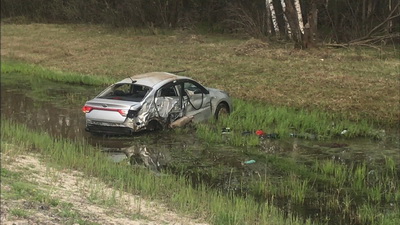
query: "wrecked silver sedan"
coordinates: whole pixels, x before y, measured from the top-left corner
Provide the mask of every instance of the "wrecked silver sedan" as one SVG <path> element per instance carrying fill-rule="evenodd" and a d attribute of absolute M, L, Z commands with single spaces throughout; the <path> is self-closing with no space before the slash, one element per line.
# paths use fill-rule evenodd
<path fill-rule="evenodd" d="M 166 127 L 173 127 L 189 121 L 199 122 L 209 119 L 213 117 L 217 119 L 223 114 L 229 114 L 232 110 L 232 103 L 229 95 L 225 92 L 220 90 L 204 87 L 197 82 L 190 78 L 165 72 L 154 72 L 129 77 L 110 86 L 93 99 L 86 102 L 82 109 L 86 117 L 86 131 L 93 133 L 124 134 L 129 134 L 144 130 L 154 130 Z"/>

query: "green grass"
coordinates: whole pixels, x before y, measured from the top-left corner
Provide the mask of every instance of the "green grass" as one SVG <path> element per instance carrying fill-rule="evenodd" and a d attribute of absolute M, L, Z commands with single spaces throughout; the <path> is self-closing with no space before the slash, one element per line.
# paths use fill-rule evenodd
<path fill-rule="evenodd" d="M 16 216 L 14 217 L 24 218 L 28 218 L 30 214 L 29 211 L 22 209 L 16 208 L 14 208 L 10 210 L 11 215 Z"/>
<path fill-rule="evenodd" d="M 156 176 L 148 170 L 138 167 L 133 169 L 129 165 L 116 164 L 110 161 L 96 149 L 82 142 L 75 142 L 61 138 L 53 138 L 44 133 L 38 133 L 30 131 L 24 126 L 14 124 L 6 120 L 2 119 L 2 127 L 1 140 L 16 144 L 20 144 L 24 143 L 32 147 L 39 149 L 44 158 L 48 159 L 52 165 L 60 167 L 76 169 L 82 171 L 89 176 L 94 176 L 99 178 L 114 187 L 122 189 L 131 193 L 140 194 L 149 198 L 154 198 L 161 199 L 169 205 L 187 213 L 199 214 L 208 218 L 209 222 L 216 224 L 243 224 L 268 223 L 275 220 L 278 224 L 305 224 L 294 217 L 290 217 L 286 218 L 282 212 L 267 204 L 261 204 L 251 197 L 235 197 L 227 196 L 216 190 L 212 190 L 204 185 L 199 185 L 196 189 L 183 177 L 177 177 L 167 173 L 163 176 Z M 22 193 L 27 192 L 27 188 L 20 188 Z"/>
<path fill-rule="evenodd" d="M 364 189 L 365 185 L 367 172 L 367 168 L 365 164 L 362 164 L 362 165 L 355 167 L 355 168 L 352 179 L 353 180 L 354 188 L 358 191 L 360 191 Z"/>
<path fill-rule="evenodd" d="M 115 78 L 113 78 L 102 76 L 93 76 L 76 73 L 67 72 L 59 71 L 53 69 L 49 69 L 36 65 L 23 63 L 15 61 L 9 61 L 3 62 L 2 60 L 1 66 L 1 70 L 2 76 L 11 73 L 16 73 L 24 75 L 33 79 L 45 79 L 53 81 L 61 82 L 69 84 L 89 85 L 96 86 L 102 86 L 111 84 L 116 81 Z"/>
<path fill-rule="evenodd" d="M 64 223 L 67 224 L 71 224 L 90 225 L 99 225 L 99 223 L 91 222 L 84 219 L 82 217 L 79 212 L 74 209 L 73 210 L 73 205 L 69 203 L 62 203 L 60 206 L 60 207 L 57 214 L 59 216 L 65 220 Z"/>
<path fill-rule="evenodd" d="M 267 166 L 266 170 L 270 170 L 269 175 L 252 180 L 250 184 L 242 183 L 241 187 L 248 188 L 249 193 L 245 197 L 235 196 L 230 191 L 222 193 L 221 191 L 212 189 L 201 183 L 194 188 L 186 178 L 184 172 L 180 175 L 173 175 L 167 172 L 162 176 L 156 176 L 144 168 L 112 163 L 96 149 L 82 142 L 76 142 L 60 138 L 53 138 L 44 133 L 32 132 L 24 126 L 15 124 L 3 119 L 1 124 L 2 132 L 1 137 L 3 142 L 26 146 L 27 149 L 40 149 L 40 153 L 48 159 L 50 164 L 62 168 L 71 168 L 83 171 L 86 175 L 97 177 L 119 190 L 142 195 L 152 199 L 160 199 L 170 206 L 186 213 L 197 213 L 207 218 L 214 224 L 252 224 L 256 221 L 263 223 L 282 223 L 303 224 L 295 216 L 290 219 L 284 217 L 282 212 L 273 206 L 274 199 L 284 199 L 295 205 L 307 204 L 311 201 L 322 206 L 323 211 L 340 210 L 351 218 L 373 224 L 378 224 L 385 219 L 378 214 L 392 215 L 392 211 L 398 210 L 397 206 L 391 206 L 400 198 L 399 182 L 396 178 L 398 174 L 398 166 L 388 157 L 382 166 L 359 164 L 347 166 L 331 160 L 315 162 L 311 167 L 273 155 L 266 155 L 255 159 L 259 162 L 265 161 Z M 118 196 L 116 192 L 105 199 L 100 198 L 102 191 L 94 186 L 89 197 L 93 202 L 104 205 L 109 205 L 118 200 Z M 16 182 L 14 186 L 17 193 L 22 196 L 34 195 L 39 197 L 34 201 L 51 202 L 44 196 L 35 194 L 35 188 L 25 184 Z M 5 170 L 1 176 L 16 178 L 18 174 Z M 397 217 L 391 216 L 386 222 L 399 222 Z M 373 208 L 378 204 L 381 208 Z M 356 205 L 364 205 L 358 209 Z M 263 200 L 269 203 L 261 203 Z"/>
<path fill-rule="evenodd" d="M 347 165 L 331 160 L 326 160 L 316 161 L 311 167 L 288 161 L 275 156 L 271 157 L 267 156 L 269 164 L 265 177 L 260 177 L 260 179 L 253 179 L 248 187 L 253 195 L 260 199 L 266 199 L 270 201 L 274 199 L 279 199 L 297 206 L 304 204 L 318 205 L 321 216 L 320 221 L 324 214 L 334 211 L 339 211 L 343 216 L 344 222 L 346 217 L 352 220 L 358 220 L 369 224 L 381 224 L 386 214 L 391 215 L 387 222 L 389 223 L 399 222 L 400 217 L 392 217 L 399 209 L 397 205 L 399 192 L 398 166 L 392 167 L 391 160 L 387 160 L 388 164 L 382 165 L 375 165 L 357 164 Z"/>
<path fill-rule="evenodd" d="M 341 137 L 343 138 L 366 137 L 380 139 L 381 137 L 374 127 L 372 122 L 367 120 L 361 120 L 357 122 L 351 121 L 338 114 L 331 114 L 316 110 L 307 110 L 303 109 L 299 110 L 287 107 L 278 107 L 268 106 L 264 104 L 239 100 L 235 100 L 234 105 L 235 109 L 230 116 L 221 118 L 218 122 L 212 121 L 207 125 L 198 125 L 197 134 L 202 138 L 209 142 L 220 142 L 224 141 L 235 146 L 258 146 L 260 143 L 254 131 L 261 130 L 268 134 L 278 134 L 280 138 L 286 139 L 296 137 L 310 139 L 315 139 L 324 140 Z M 222 129 L 228 127 L 232 131 L 225 135 L 221 135 Z M 341 134 L 344 129 L 348 129 L 347 133 Z M 251 135 L 243 135 L 246 132 Z"/>
<path fill-rule="evenodd" d="M 399 189 L 397 188 L 399 181 L 397 178 L 397 171 L 392 169 L 393 173 L 387 173 L 384 168 L 375 168 L 371 166 L 368 166 L 364 163 L 357 165 L 346 166 L 331 160 L 323 162 L 317 162 L 315 169 L 322 172 L 322 176 L 321 179 L 325 180 L 327 190 L 331 190 L 335 192 L 339 190 L 344 190 L 345 196 L 344 198 L 347 206 L 352 200 L 348 194 L 352 193 L 353 198 L 359 199 L 366 204 L 374 205 L 378 203 L 388 203 L 397 201 Z M 386 199 L 384 200 L 384 195 Z"/>

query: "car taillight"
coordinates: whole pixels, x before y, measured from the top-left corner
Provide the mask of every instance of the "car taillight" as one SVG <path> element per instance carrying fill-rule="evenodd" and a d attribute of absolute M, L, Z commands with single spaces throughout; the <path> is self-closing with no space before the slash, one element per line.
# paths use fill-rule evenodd
<path fill-rule="evenodd" d="M 120 110 L 116 110 L 123 116 L 126 116 L 128 112 L 128 110 L 124 110 L 118 109 Z"/>
<path fill-rule="evenodd" d="M 128 113 L 128 110 L 124 109 L 117 109 L 107 108 L 103 108 L 87 106 L 86 105 L 82 107 L 82 111 L 85 113 L 89 113 L 90 112 L 93 110 L 97 110 L 112 111 L 120 113 L 120 115 L 125 117 Z"/>
<path fill-rule="evenodd" d="M 93 109 L 93 107 L 87 106 L 86 105 L 82 107 L 82 111 L 85 113 L 88 113 L 92 111 Z"/>

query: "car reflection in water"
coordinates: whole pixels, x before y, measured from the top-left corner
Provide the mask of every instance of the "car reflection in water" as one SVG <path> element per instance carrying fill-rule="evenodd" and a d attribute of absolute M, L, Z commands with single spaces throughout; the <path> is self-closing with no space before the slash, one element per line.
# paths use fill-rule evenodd
<path fill-rule="evenodd" d="M 110 158 L 116 163 L 120 163 L 126 160 L 130 164 L 134 166 L 142 166 L 146 167 L 155 172 L 159 172 L 166 167 L 171 160 L 171 156 L 167 150 L 158 150 L 150 149 L 144 145 L 134 145 L 130 147 L 116 149 L 114 148 L 103 148 L 103 151 L 108 153 Z"/>

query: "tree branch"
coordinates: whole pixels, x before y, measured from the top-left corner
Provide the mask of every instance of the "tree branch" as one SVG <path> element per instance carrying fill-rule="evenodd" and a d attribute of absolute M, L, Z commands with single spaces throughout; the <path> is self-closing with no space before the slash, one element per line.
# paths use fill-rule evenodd
<path fill-rule="evenodd" d="M 355 41 L 350 42 L 346 44 L 326 44 L 325 46 L 331 47 L 342 48 L 347 48 L 353 46 L 365 46 L 373 48 L 378 48 L 372 44 L 389 39 L 398 38 L 400 38 L 400 32 L 399 32 L 391 34 L 378 36 L 371 37 L 368 39 L 361 40 Z"/>
<path fill-rule="evenodd" d="M 389 21 L 395 18 L 400 16 L 400 14 L 394 15 L 393 15 L 399 7 L 400 6 L 400 2 L 399 1 L 389 14 L 387 18 L 381 23 L 376 26 L 372 29 L 370 31 L 366 36 L 350 41 L 349 43 L 359 42 L 360 41 L 371 38 L 372 34 L 383 26 Z"/>

